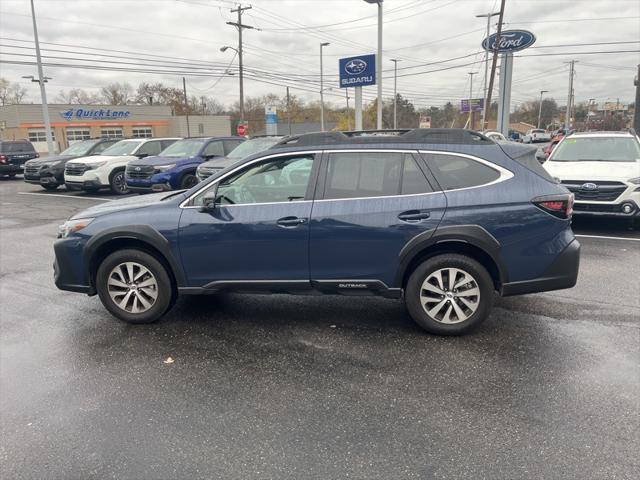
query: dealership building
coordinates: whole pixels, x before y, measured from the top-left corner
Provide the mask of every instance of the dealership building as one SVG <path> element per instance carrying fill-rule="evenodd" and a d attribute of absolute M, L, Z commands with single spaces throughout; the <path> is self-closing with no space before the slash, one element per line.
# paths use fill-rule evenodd
<path fill-rule="evenodd" d="M 170 106 L 150 105 L 80 105 L 61 104 L 48 106 L 49 114 L 55 146 L 59 153 L 75 142 L 92 138 L 140 138 L 163 137 L 211 136 L 227 136 L 231 134 L 230 116 L 218 115 L 198 115 L 186 117 L 173 115 Z M 47 147 L 42 108 L 41 104 L 0 105 L 0 139 L 6 140 L 29 139 L 39 153 L 47 153 Z"/>

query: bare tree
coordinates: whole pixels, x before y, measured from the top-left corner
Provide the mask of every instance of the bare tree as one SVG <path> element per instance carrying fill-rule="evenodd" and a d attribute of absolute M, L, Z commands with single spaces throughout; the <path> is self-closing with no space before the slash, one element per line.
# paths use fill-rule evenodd
<path fill-rule="evenodd" d="M 80 88 L 73 88 L 67 91 L 61 90 L 55 100 L 58 102 L 68 104 L 78 104 L 93 105 L 101 103 L 103 100 L 98 93 L 90 93 Z"/>
<path fill-rule="evenodd" d="M 101 93 L 108 105 L 125 105 L 133 102 L 133 88 L 128 82 L 119 83 L 121 82 L 115 82 L 101 88 Z"/>
<path fill-rule="evenodd" d="M 7 80 L 3 78 L 0 78 L 0 105 L 20 104 L 22 103 L 27 94 L 27 89 L 23 87 L 18 83 L 12 83 Z"/>

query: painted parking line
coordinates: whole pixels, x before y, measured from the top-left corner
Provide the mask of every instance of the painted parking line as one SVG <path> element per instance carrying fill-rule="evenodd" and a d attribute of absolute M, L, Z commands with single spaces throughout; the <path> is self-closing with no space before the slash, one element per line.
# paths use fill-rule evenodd
<path fill-rule="evenodd" d="M 586 238 L 595 238 L 599 239 L 616 240 L 633 241 L 640 242 L 640 238 L 624 237 L 605 236 L 593 235 L 579 234 L 575 234 L 575 237 Z"/>
<path fill-rule="evenodd" d="M 80 199 L 98 201 L 114 201 L 114 199 L 104 198 L 93 197 L 81 196 L 75 196 L 60 194 L 43 193 L 29 192 L 18 192 L 18 194 L 25 195 L 30 195 L 50 197 L 55 197 L 69 199 Z"/>

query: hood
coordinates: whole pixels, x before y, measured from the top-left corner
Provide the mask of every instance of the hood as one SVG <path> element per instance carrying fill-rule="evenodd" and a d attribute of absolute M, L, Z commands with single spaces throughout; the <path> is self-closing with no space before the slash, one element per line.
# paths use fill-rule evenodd
<path fill-rule="evenodd" d="M 549 174 L 562 180 L 589 180 L 626 181 L 632 178 L 640 177 L 640 159 L 633 162 L 595 161 L 563 162 L 565 161 L 547 161 L 544 165 Z"/>
<path fill-rule="evenodd" d="M 184 197 L 184 190 L 178 191 L 164 192 L 139 196 L 135 196 L 119 200 L 105 202 L 94 206 L 80 212 L 72 216 L 71 219 L 96 217 L 120 211 L 137 209 L 147 207 L 158 204 L 163 199 L 171 196 L 180 197 Z"/>
<path fill-rule="evenodd" d="M 32 159 L 25 163 L 31 165 L 43 165 L 55 163 L 59 161 L 67 161 L 77 157 L 66 155 L 57 155 L 53 156 L 49 156 L 42 158 Z"/>
<path fill-rule="evenodd" d="M 182 162 L 196 158 L 197 157 L 172 157 L 154 156 L 150 156 L 141 159 L 137 159 L 129 163 L 134 166 L 145 166 L 150 165 L 154 166 L 165 165 Z"/>
<path fill-rule="evenodd" d="M 88 164 L 99 163 L 107 161 L 126 161 L 138 158 L 135 156 L 123 155 L 109 156 L 97 155 L 92 156 L 88 156 L 75 158 L 71 161 L 74 163 L 79 163 Z"/>
<path fill-rule="evenodd" d="M 225 168 L 241 160 L 241 159 L 237 158 L 223 157 L 217 157 L 213 159 L 202 163 L 200 167 L 205 169 L 208 168 Z"/>

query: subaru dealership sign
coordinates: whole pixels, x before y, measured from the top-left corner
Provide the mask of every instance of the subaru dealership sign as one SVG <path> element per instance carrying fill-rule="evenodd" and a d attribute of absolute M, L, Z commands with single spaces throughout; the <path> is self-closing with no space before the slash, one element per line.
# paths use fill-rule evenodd
<path fill-rule="evenodd" d="M 375 55 L 373 54 L 354 57 L 343 58 L 339 60 L 340 84 L 340 88 L 358 87 L 376 85 L 375 70 L 376 72 Z"/>
<path fill-rule="evenodd" d="M 535 43 L 536 39 L 533 33 L 525 30 L 509 30 L 501 32 L 498 50 L 500 52 L 512 52 L 522 50 L 529 47 Z M 497 34 L 494 34 L 484 39 L 482 43 L 482 48 L 486 50 L 494 51 L 496 44 Z"/>

